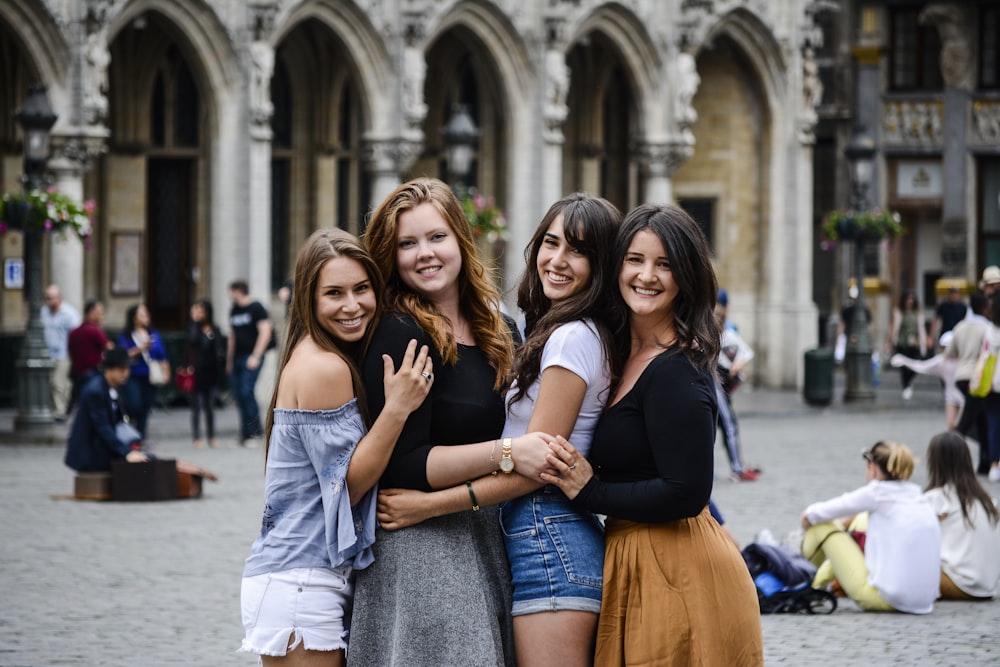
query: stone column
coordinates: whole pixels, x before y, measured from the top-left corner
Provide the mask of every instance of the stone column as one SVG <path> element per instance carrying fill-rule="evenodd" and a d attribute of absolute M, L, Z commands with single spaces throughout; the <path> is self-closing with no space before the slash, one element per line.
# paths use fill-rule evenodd
<path fill-rule="evenodd" d="M 637 150 L 641 172 L 644 179 L 644 201 L 656 204 L 665 204 L 674 203 L 672 188 L 671 177 L 678 167 L 693 154 L 693 147 L 685 141 L 674 141 L 670 142 L 644 142 L 637 145 Z"/>
<path fill-rule="evenodd" d="M 541 179 L 541 197 L 543 202 L 555 202 L 563 196 L 563 151 L 564 141 L 563 126 L 568 114 L 568 107 L 566 101 L 570 83 L 570 70 L 566 63 L 564 47 L 560 39 L 562 34 L 562 21 L 549 20 L 548 25 L 548 33 L 554 37 L 545 50 L 544 61 L 543 145 Z"/>
<path fill-rule="evenodd" d="M 958 4 L 930 4 L 919 14 L 919 22 L 936 26 L 941 42 L 940 67 L 945 86 L 944 97 L 944 125 L 942 135 L 942 172 L 944 176 L 942 206 L 942 233 L 941 263 L 945 277 L 967 277 L 969 222 L 966 206 L 966 183 L 967 167 L 966 144 L 969 95 L 973 85 L 974 65 L 971 48 L 971 35 L 975 34 L 970 12 Z"/>
<path fill-rule="evenodd" d="M 245 276 L 249 283 L 250 293 L 261 298 L 271 291 L 270 277 L 271 243 L 271 154 L 273 106 L 270 93 L 270 84 L 273 73 L 275 50 L 264 38 L 267 31 L 262 29 L 249 47 L 252 68 L 250 80 L 249 97 L 250 130 L 248 183 L 249 189 L 248 209 L 249 223 L 248 254 L 250 267 L 259 267 L 261 270 L 252 270 Z"/>
<path fill-rule="evenodd" d="M 53 154 L 48 166 L 55 176 L 55 186 L 57 190 L 79 202 L 84 201 L 83 176 L 91 167 L 95 158 L 106 150 L 107 129 L 101 127 L 91 127 L 78 132 L 55 135 L 51 138 Z M 59 285 L 64 299 L 81 312 L 85 299 L 97 294 L 85 294 L 84 257 L 84 243 L 75 235 L 69 234 L 64 238 L 57 234 L 52 234 L 50 248 L 50 282 Z"/>
<path fill-rule="evenodd" d="M 366 168 L 372 177 L 372 186 L 371 199 L 373 207 L 377 207 L 394 189 L 402 183 L 402 176 L 413 165 L 423 148 L 422 141 L 400 138 L 379 139 L 365 138 L 364 159 Z"/>

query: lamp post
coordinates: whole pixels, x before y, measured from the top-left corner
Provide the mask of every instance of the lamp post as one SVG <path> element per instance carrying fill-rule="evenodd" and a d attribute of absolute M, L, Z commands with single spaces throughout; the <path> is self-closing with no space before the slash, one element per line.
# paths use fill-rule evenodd
<path fill-rule="evenodd" d="M 455 103 L 452 107 L 452 114 L 447 124 L 441 131 L 442 138 L 445 146 L 449 182 L 458 196 L 463 194 L 478 144 L 480 132 L 469 112 L 468 105 Z"/>
<path fill-rule="evenodd" d="M 48 353 L 40 312 L 42 305 L 42 247 L 44 230 L 29 224 L 24 224 L 25 294 L 28 305 L 28 323 L 24 341 L 15 367 L 17 371 L 17 413 L 13 424 L 16 431 L 30 430 L 50 426 L 54 420 L 50 407 L 51 391 L 50 386 L 53 363 Z M 35 84 L 30 87 L 23 106 L 14 114 L 23 131 L 24 154 L 23 183 L 25 195 L 42 188 L 44 172 L 49 158 L 50 131 L 57 119 L 48 99 L 45 85 Z"/>
<path fill-rule="evenodd" d="M 865 272 L 864 231 L 854 225 L 854 252 L 857 298 L 853 307 L 850 330 L 851 334 L 846 341 L 845 360 L 847 383 L 844 402 L 874 401 L 875 395 L 872 380 L 872 346 L 865 302 L 864 280 Z M 867 191 L 872 174 L 874 157 L 876 152 L 875 141 L 864 126 L 859 124 L 855 126 L 851 140 L 844 149 L 844 154 L 851 166 L 851 210 L 856 214 L 867 209 Z"/>

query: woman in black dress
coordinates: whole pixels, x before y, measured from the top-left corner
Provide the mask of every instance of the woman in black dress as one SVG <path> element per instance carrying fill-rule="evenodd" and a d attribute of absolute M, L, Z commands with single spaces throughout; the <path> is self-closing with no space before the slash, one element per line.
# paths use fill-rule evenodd
<path fill-rule="evenodd" d="M 713 314 L 718 288 L 706 240 L 697 224 L 680 207 L 642 205 L 627 215 L 619 231 L 615 253 L 619 272 L 618 331 L 626 363 L 608 406 L 594 433 L 589 462 L 561 436 L 554 439 L 549 460 L 560 475 L 541 474 L 543 480 L 555 484 L 584 509 L 607 515 L 604 584 L 595 660 L 598 665 L 652 664 L 755 666 L 764 664 L 757 593 L 742 557 L 707 508 L 712 487 L 717 408 L 714 373 L 720 344 L 719 325 Z M 651 621 L 664 631 L 649 631 Z"/>

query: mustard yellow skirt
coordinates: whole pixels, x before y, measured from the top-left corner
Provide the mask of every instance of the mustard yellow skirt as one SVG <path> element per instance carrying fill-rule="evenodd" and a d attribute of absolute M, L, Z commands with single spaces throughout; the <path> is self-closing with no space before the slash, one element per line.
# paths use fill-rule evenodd
<path fill-rule="evenodd" d="M 697 517 L 661 524 L 648 524 L 608 518 L 606 525 L 606 553 L 601 613 L 598 627 L 595 666 L 625 665 L 638 667 L 759 666 L 764 664 L 759 606 L 755 587 L 742 557 L 706 508 Z"/>

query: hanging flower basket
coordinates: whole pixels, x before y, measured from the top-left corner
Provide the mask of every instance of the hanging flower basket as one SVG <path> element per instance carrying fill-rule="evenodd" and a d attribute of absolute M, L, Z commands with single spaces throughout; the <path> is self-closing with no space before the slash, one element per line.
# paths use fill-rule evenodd
<path fill-rule="evenodd" d="M 44 191 L 35 191 L 28 194 L 4 193 L 0 198 L 0 237 L 9 230 L 22 231 L 32 229 L 41 230 L 47 233 L 57 233 L 65 238 L 72 233 L 86 243 L 94 232 L 92 218 L 96 210 L 96 203 L 92 199 L 81 203 L 72 198 L 53 189 Z"/>
<path fill-rule="evenodd" d="M 830 212 L 825 218 L 822 224 L 822 231 L 826 239 L 833 242 L 842 241 L 868 241 L 893 240 L 899 237 L 904 230 L 899 213 L 877 208 L 869 212 L 861 212 L 838 210 Z"/>
<path fill-rule="evenodd" d="M 496 205 L 493 197 L 486 197 L 471 188 L 460 200 L 463 211 L 477 240 L 482 240 L 490 244 L 507 239 L 506 219 L 503 212 Z"/>

